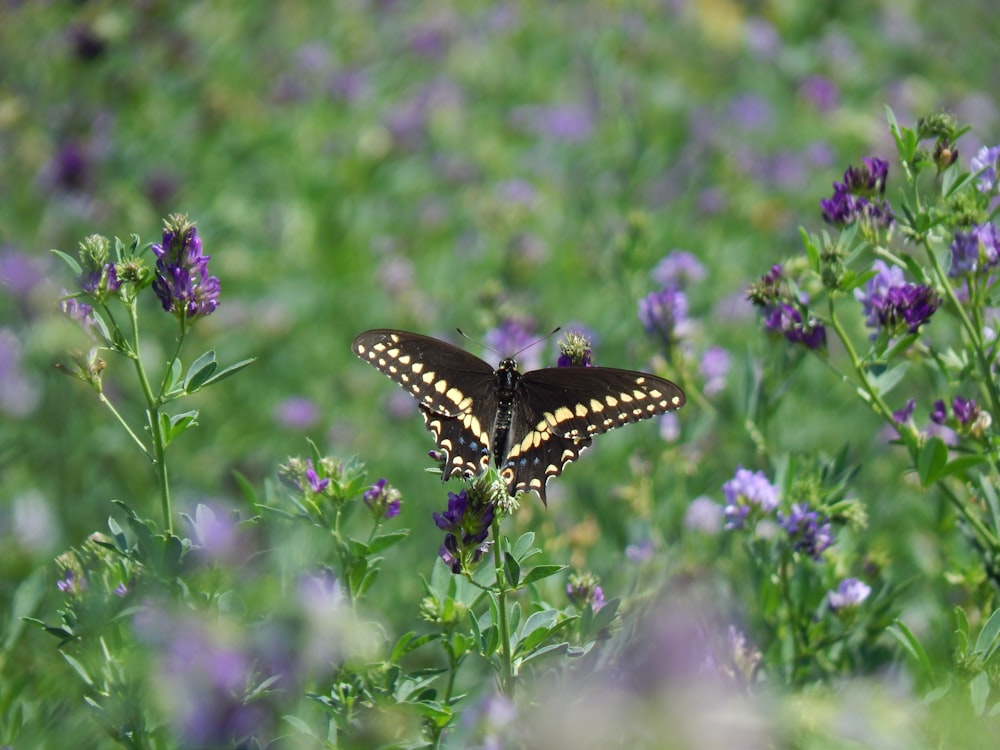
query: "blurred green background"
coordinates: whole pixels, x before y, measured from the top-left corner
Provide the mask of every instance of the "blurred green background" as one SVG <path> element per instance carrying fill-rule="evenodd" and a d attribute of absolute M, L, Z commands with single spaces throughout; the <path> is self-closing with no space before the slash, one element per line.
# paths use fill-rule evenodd
<path fill-rule="evenodd" d="M 710 272 L 690 293 L 694 352 L 719 344 L 733 355 L 730 387 L 711 414 L 690 405 L 681 413 L 682 445 L 668 446 L 651 423 L 608 436 L 555 483 L 548 514 L 531 500 L 515 524 L 548 533 L 549 543 L 593 549 L 588 564 L 610 575 L 627 544 L 651 532 L 633 528 L 617 487 L 650 470 L 659 535 L 676 539 L 685 504 L 700 494 L 716 495 L 737 464 L 754 465 L 754 447 L 742 427 L 749 361 L 779 355 L 756 334 L 759 324 L 743 294 L 748 282 L 799 248 L 798 228 L 822 229 L 818 204 L 847 165 L 866 155 L 893 156 L 883 109 L 889 104 L 902 122 L 945 108 L 977 127 L 960 148 L 962 160 L 996 139 L 996 12 L 987 2 L 601 2 L 411 3 L 382 0 L 323 3 L 6 2 L 0 11 L 0 389 L 0 602 L 30 573 L 104 524 L 117 497 L 150 516 L 157 511 L 152 470 L 86 387 L 52 368 L 86 341 L 58 312 L 57 295 L 74 282 L 48 249 L 71 251 L 90 232 L 158 241 L 162 216 L 183 211 L 195 219 L 223 291 L 220 310 L 197 326 L 187 360 L 211 346 L 225 363 L 256 355 L 252 368 L 195 398 L 203 424 L 171 448 L 178 506 L 219 498 L 240 504 L 234 469 L 260 486 L 289 454 L 305 454 L 307 436 L 328 453 L 357 456 L 403 491 L 405 524 L 415 531 L 386 569 L 396 576 L 430 568 L 440 540 L 429 514 L 445 505 L 445 491 L 424 469 L 431 438 L 402 392 L 351 355 L 349 341 L 367 327 L 396 327 L 449 337 L 457 325 L 476 339 L 508 317 L 529 321 L 539 333 L 576 322 L 594 332 L 597 364 L 654 368 L 656 349 L 636 318 L 637 300 L 657 287 L 648 272 L 674 248 L 694 252 Z M 899 461 L 847 388 L 831 387 L 828 372 L 810 363 L 766 435 L 773 449 L 839 449 L 846 439 L 865 463 L 860 494 L 872 507 L 872 532 L 908 571 L 935 572 L 948 552 L 923 533 L 948 521 L 904 498 L 866 497 L 864 489 L 896 481 Z M 141 422 L 125 363 L 111 359 L 106 377 L 110 396 L 135 425 Z M 152 303 L 143 315 L 150 339 L 169 345 L 173 321 Z M 654 462 L 653 470 L 628 462 L 635 454 Z"/>

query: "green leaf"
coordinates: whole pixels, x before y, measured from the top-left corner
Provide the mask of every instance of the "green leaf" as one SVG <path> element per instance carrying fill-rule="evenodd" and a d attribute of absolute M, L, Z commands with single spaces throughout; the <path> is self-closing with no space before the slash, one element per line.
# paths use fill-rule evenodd
<path fill-rule="evenodd" d="M 171 364 L 170 370 L 166 375 L 163 387 L 164 398 L 168 397 L 173 398 L 179 393 L 175 388 L 180 378 L 183 366 L 180 358 L 176 357 Z"/>
<path fill-rule="evenodd" d="M 52 249 L 49 251 L 61 258 L 70 268 L 76 276 L 82 275 L 82 269 L 78 261 L 71 256 L 57 249 Z"/>
<path fill-rule="evenodd" d="M 529 652 L 546 640 L 559 625 L 559 612 L 554 609 L 546 609 L 532 614 L 525 622 L 521 630 L 522 635 L 519 647 L 523 653 Z"/>
<path fill-rule="evenodd" d="M 251 482 L 244 474 L 239 471 L 234 469 L 232 472 L 233 477 L 240 488 L 244 499 L 250 508 L 256 508 L 258 504 L 255 488 Z"/>
<path fill-rule="evenodd" d="M 512 546 L 511 553 L 519 562 L 528 552 L 533 547 L 535 536 L 534 532 L 526 532 L 517 539 Z"/>
<path fill-rule="evenodd" d="M 94 683 L 84 666 L 77 660 L 65 652 L 61 652 L 63 657 L 77 673 L 89 687 L 94 687 Z"/>
<path fill-rule="evenodd" d="M 256 361 L 257 357 L 252 357 L 238 362 L 225 368 L 206 380 L 201 386 L 204 387 L 217 383 L 226 378 L 227 378 Z"/>
<path fill-rule="evenodd" d="M 898 641 L 904 649 L 917 663 L 926 678 L 932 679 L 933 673 L 929 657 L 919 641 L 903 622 L 897 619 L 885 630 Z"/>
<path fill-rule="evenodd" d="M 160 414 L 161 431 L 163 436 L 164 446 L 169 445 L 174 439 L 187 430 L 198 425 L 197 418 L 199 412 L 196 410 L 192 410 L 174 415 Z"/>
<path fill-rule="evenodd" d="M 317 741 L 317 743 L 321 743 L 321 738 L 314 734 L 311 727 L 303 720 L 298 717 L 293 715 L 285 714 L 281 718 L 292 726 L 296 731 L 309 737 Z"/>
<path fill-rule="evenodd" d="M 809 263 L 810 269 L 815 273 L 819 273 L 821 269 L 820 256 L 819 250 L 813 237 L 809 235 L 805 228 L 800 226 L 799 232 Z"/>
<path fill-rule="evenodd" d="M 879 395 L 884 397 L 887 394 L 899 383 L 909 369 L 909 364 L 904 362 L 896 366 L 882 370 L 876 374 L 872 374 L 876 368 L 870 369 L 869 381 Z"/>
<path fill-rule="evenodd" d="M 370 554 L 378 553 L 396 544 L 406 538 L 409 534 L 409 529 L 405 529 L 378 535 L 368 543 L 368 550 Z"/>
<path fill-rule="evenodd" d="M 969 683 L 970 697 L 973 709 L 974 715 L 980 717 L 984 715 L 987 700 L 990 692 L 989 677 L 986 672 L 981 672 L 975 675 Z"/>
<path fill-rule="evenodd" d="M 526 586 L 533 583 L 561 572 L 568 567 L 564 565 L 539 565 L 530 570 L 523 580 L 522 585 Z"/>
<path fill-rule="evenodd" d="M 983 627 L 978 636 L 974 650 L 977 654 L 983 657 L 984 661 L 988 661 L 997 651 L 998 646 L 1000 646 L 1000 609 L 996 609 Z"/>
<path fill-rule="evenodd" d="M 928 487 L 940 478 L 947 463 L 948 455 L 948 448 L 941 438 L 937 436 L 930 436 L 920 450 L 917 459 L 917 472 L 923 487 Z"/>
<path fill-rule="evenodd" d="M 569 654 L 569 643 L 565 642 L 550 644 L 542 647 L 524 656 L 520 661 L 520 666 L 523 666 L 546 657 Z"/>
<path fill-rule="evenodd" d="M 987 455 L 974 455 L 961 456 L 948 462 L 941 472 L 941 477 L 964 474 L 968 470 L 977 466 L 987 463 L 988 459 Z"/>
<path fill-rule="evenodd" d="M 517 561 L 511 553 L 504 553 L 504 574 L 510 586 L 514 589 L 519 588 L 520 582 L 520 567 Z"/>
<path fill-rule="evenodd" d="M 186 393 L 190 394 L 199 390 L 211 377 L 216 371 L 218 367 L 214 350 L 209 350 L 197 358 L 190 367 L 184 382 L 184 389 Z"/>

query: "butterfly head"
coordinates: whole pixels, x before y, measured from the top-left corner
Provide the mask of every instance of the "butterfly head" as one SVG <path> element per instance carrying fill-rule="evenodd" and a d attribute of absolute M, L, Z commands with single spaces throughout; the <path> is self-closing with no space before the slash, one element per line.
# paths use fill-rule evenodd
<path fill-rule="evenodd" d="M 516 360 L 512 357 L 506 357 L 501 360 L 497 368 L 498 371 L 517 371 L 517 364 Z"/>

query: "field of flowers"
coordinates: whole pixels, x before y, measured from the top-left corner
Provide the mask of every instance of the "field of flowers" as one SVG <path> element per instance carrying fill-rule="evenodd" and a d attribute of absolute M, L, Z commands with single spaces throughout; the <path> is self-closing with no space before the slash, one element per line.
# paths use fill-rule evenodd
<path fill-rule="evenodd" d="M 459 3 L 356 0 L 330 3 L 5 2 L 0 23 L 0 748 L 812 748 L 989 747 L 1000 730 L 1000 469 L 997 294 L 1000 125 L 993 61 L 999 22 L 987 2 L 751 3 L 711 0 Z M 415 398 L 382 376 L 411 353 L 368 357 L 367 329 L 409 330 L 450 342 L 491 363 L 515 354 L 521 373 L 557 366 L 594 385 L 618 367 L 670 379 L 687 400 L 604 435 L 537 493 L 510 494 L 503 470 L 440 481 L 462 449 L 427 432 Z M 587 396 L 539 408 L 536 444 L 568 447 L 571 460 L 583 446 L 559 430 L 625 406 L 588 386 Z M 453 354 L 414 349 L 430 401 L 474 395 L 476 416 L 494 418 Z M 511 426 L 517 444 L 534 425 L 516 421 Z"/>

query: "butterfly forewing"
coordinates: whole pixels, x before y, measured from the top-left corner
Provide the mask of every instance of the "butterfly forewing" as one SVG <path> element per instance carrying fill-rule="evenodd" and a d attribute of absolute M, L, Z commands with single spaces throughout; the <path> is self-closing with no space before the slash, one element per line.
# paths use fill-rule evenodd
<path fill-rule="evenodd" d="M 510 444 L 500 473 L 512 490 L 537 490 L 544 501 L 544 487 L 548 479 L 561 473 L 567 464 L 577 459 L 582 451 L 591 445 L 593 436 L 625 424 L 657 416 L 681 407 L 685 402 L 684 391 L 669 381 L 646 373 L 608 368 L 551 368 L 525 373 L 519 384 Z"/>
<path fill-rule="evenodd" d="M 405 389 L 418 402 L 425 422 L 444 458 L 443 480 L 453 475 L 480 474 L 488 465 L 491 452 L 491 429 L 496 410 L 495 373 L 489 364 L 457 347 L 440 340 L 418 334 L 384 329 L 363 332 L 352 342 L 355 354 L 371 364 Z"/>

